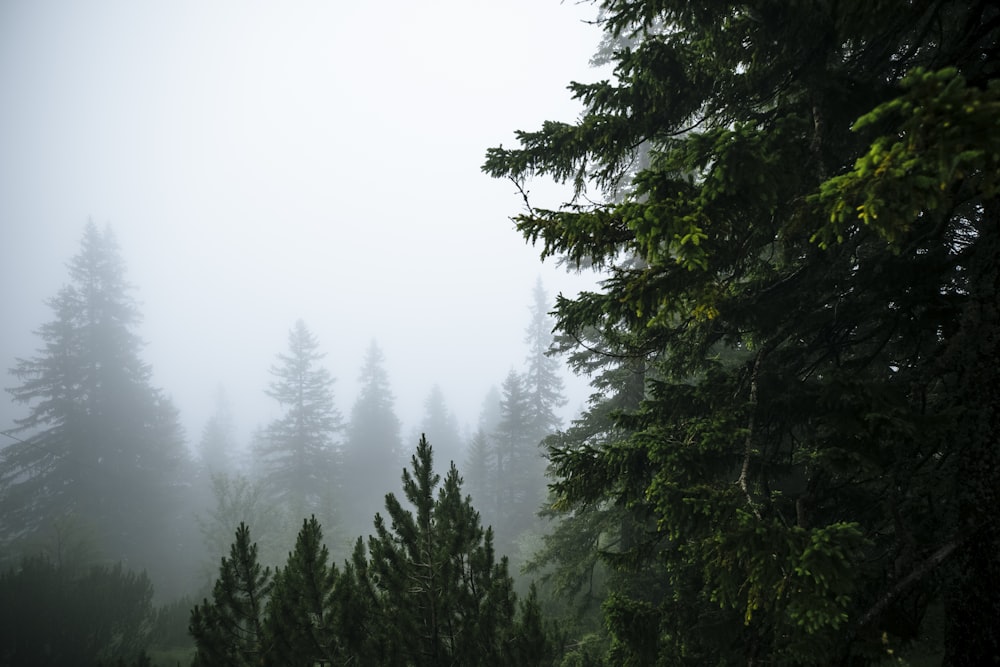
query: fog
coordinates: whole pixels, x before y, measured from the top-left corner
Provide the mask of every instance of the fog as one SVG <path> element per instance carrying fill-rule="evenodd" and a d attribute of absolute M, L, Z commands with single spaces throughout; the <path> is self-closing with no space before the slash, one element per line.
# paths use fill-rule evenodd
<path fill-rule="evenodd" d="M 289 329 L 301 317 L 320 342 L 340 412 L 349 415 L 366 347 L 375 338 L 383 352 L 405 441 L 417 427 L 430 388 L 437 383 L 462 427 L 475 424 L 485 392 L 523 363 L 532 287 L 540 277 L 549 295 L 585 288 L 593 280 L 538 261 L 538 250 L 525 245 L 509 220 L 524 204 L 512 184 L 487 178 L 478 170 L 487 147 L 513 141 L 513 129 L 532 129 L 546 119 L 573 121 L 579 109 L 564 88 L 569 81 L 594 78 L 584 65 L 597 46 L 599 29 L 584 22 L 590 8 L 554 0 L 401 2 L 114 2 L 25 2 L 0 4 L 0 323 L 0 362 L 6 370 L 40 347 L 34 331 L 53 316 L 46 303 L 67 280 L 66 263 L 77 251 L 86 220 L 113 228 L 143 315 L 144 358 L 153 368 L 153 383 L 172 397 L 193 447 L 224 386 L 243 443 L 252 429 L 278 415 L 278 406 L 264 394 L 275 355 L 286 350 Z M 588 395 L 585 381 L 566 377 L 567 420 Z M 532 204 L 555 204 L 569 195 L 551 186 L 531 184 Z M 0 398 L 0 430 L 8 430 L 25 409 Z"/>

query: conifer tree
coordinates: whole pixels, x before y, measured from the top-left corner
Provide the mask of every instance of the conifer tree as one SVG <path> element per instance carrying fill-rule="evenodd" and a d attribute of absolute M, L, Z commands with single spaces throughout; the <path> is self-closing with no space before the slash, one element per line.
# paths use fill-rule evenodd
<path fill-rule="evenodd" d="M 265 627 L 271 649 L 269 660 L 276 665 L 311 667 L 316 664 L 336 664 L 345 660 L 336 630 L 336 608 L 334 590 L 338 577 L 337 567 L 329 561 L 329 552 L 322 542 L 323 536 L 320 524 L 314 516 L 305 520 L 296 540 L 295 549 L 289 555 L 285 566 L 276 570 L 270 599 L 268 603 Z"/>
<path fill-rule="evenodd" d="M 495 559 L 491 529 L 484 530 L 469 497 L 462 497 L 460 477 L 453 463 L 444 481 L 433 470 L 432 449 L 422 437 L 409 469 L 403 471 L 404 502 L 391 493 L 384 498 L 389 523 L 378 513 L 366 546 L 361 537 L 341 570 L 331 564 L 316 517 L 304 522 L 293 551 L 271 581 L 270 571 L 260 566 L 246 526 L 241 524 L 228 558 L 223 560 L 211 599 L 192 609 L 190 630 L 197 643 L 196 665 L 235 665 L 258 664 L 291 665 L 342 664 L 435 666 L 444 664 L 477 666 L 540 665 L 552 663 L 553 645 L 533 591 L 519 603 L 507 567 L 507 558 Z"/>
<path fill-rule="evenodd" d="M 127 559 L 133 567 L 155 568 L 153 576 L 167 577 L 165 560 L 173 567 L 184 561 L 184 554 L 176 552 L 178 540 L 167 507 L 180 501 L 179 482 L 189 482 L 192 474 L 176 412 L 170 401 L 150 384 L 151 369 L 140 357 L 141 342 L 136 332 L 141 317 L 125 277 L 125 266 L 110 226 L 101 231 L 92 223 L 86 224 L 79 252 L 68 264 L 70 281 L 49 303 L 56 317 L 38 330 L 43 346 L 35 358 L 19 359 L 12 373 L 22 384 L 9 390 L 16 402 L 29 406 L 29 414 L 18 421 L 21 438 L 0 452 L 0 533 L 4 540 L 30 540 L 51 523 L 72 516 L 95 529 L 98 547 L 114 560 Z M 8 541 L 5 551 L 16 547 Z"/>
<path fill-rule="evenodd" d="M 206 598 L 192 609 L 189 629 L 197 648 L 194 665 L 208 667 L 247 667 L 264 663 L 270 654 L 264 631 L 265 611 L 273 584 L 271 568 L 262 568 L 257 557 L 257 545 L 251 542 L 248 525 L 241 523 L 235 534 L 235 542 L 231 545 L 229 558 L 222 558 L 218 578 L 214 584 L 211 602 Z"/>
<path fill-rule="evenodd" d="M 400 438 L 400 423 L 394 409 L 394 398 L 384 366 L 384 356 L 374 339 L 367 350 L 360 374 L 361 390 L 353 408 L 348 426 L 344 454 L 343 496 L 350 534 L 357 534 L 369 526 L 370 519 L 382 505 L 385 493 L 398 487 L 398 474 L 404 463 Z"/>
<path fill-rule="evenodd" d="M 867 664 L 919 637 L 932 608 L 946 612 L 946 662 L 979 665 L 1000 653 L 1000 612 L 981 592 L 1000 588 L 997 422 L 997 299 L 1000 139 L 997 122 L 1000 21 L 995 3 L 710 3 L 630 0 L 600 3 L 607 34 L 631 41 L 612 55 L 613 78 L 571 88 L 585 110 L 578 123 L 545 123 L 539 131 L 518 133 L 519 147 L 490 149 L 484 169 L 519 182 L 538 175 L 601 191 L 554 210 L 532 209 L 515 220 L 523 236 L 572 265 L 595 267 L 606 275 L 599 289 L 557 302 L 558 328 L 583 342 L 590 331 L 610 339 L 595 350 L 650 360 L 651 370 L 640 407 L 614 418 L 620 434 L 598 447 L 582 447 L 554 461 L 561 503 L 608 502 L 625 494 L 645 502 L 665 548 L 634 556 L 663 564 L 666 593 L 647 597 L 623 591 L 604 602 L 614 664 L 717 663 Z"/>
<path fill-rule="evenodd" d="M 333 380 L 327 369 L 318 365 L 325 355 L 318 351 L 318 342 L 302 320 L 298 320 L 289 333 L 289 353 L 278 355 L 278 363 L 270 369 L 274 379 L 266 392 L 285 409 L 284 415 L 269 425 L 255 447 L 262 478 L 273 498 L 288 509 L 292 516 L 302 516 L 315 513 L 332 522 L 332 504 L 338 455 L 335 437 L 343 429 L 341 417 L 334 404 L 332 389 Z"/>
<path fill-rule="evenodd" d="M 551 307 L 540 277 L 534 286 L 529 325 L 525 332 L 525 342 L 528 346 L 525 370 L 523 374 L 525 389 L 528 399 L 530 426 L 535 433 L 539 444 L 542 439 L 558 430 L 563 424 L 557 413 L 557 409 L 566 403 L 563 393 L 563 381 L 559 373 L 560 363 L 552 354 L 554 319 L 548 314 Z"/>
<path fill-rule="evenodd" d="M 492 438 L 494 475 L 493 487 L 495 491 L 495 527 L 504 552 L 511 553 L 517 535 L 535 523 L 535 515 L 544 496 L 544 461 L 536 437 L 537 433 L 533 428 L 531 407 L 522 376 L 512 369 L 501 385 L 500 419 Z"/>
<path fill-rule="evenodd" d="M 393 660 L 404 655 L 406 664 L 428 666 L 446 664 L 481 665 L 541 664 L 552 651 L 546 636 L 538 634 L 537 604 L 531 597 L 519 611 L 505 557 L 495 560 L 491 529 L 483 529 L 468 497 L 462 498 L 460 478 L 454 464 L 443 481 L 433 470 L 432 450 L 425 437 L 420 440 L 409 469 L 403 472 L 403 495 L 414 510 L 406 510 L 394 494 L 387 495 L 385 505 L 391 529 L 380 514 L 375 517 L 375 535 L 369 539 L 369 562 L 363 575 L 375 584 L 375 597 L 382 617 L 396 621 L 385 625 L 381 639 Z"/>

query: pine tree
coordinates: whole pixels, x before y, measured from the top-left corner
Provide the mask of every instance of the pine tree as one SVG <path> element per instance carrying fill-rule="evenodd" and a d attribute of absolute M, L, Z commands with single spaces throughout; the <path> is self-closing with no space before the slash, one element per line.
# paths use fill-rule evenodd
<path fill-rule="evenodd" d="M 625 590 L 604 602 L 614 664 L 656 662 L 830 664 L 875 662 L 925 630 L 928 609 L 946 610 L 946 661 L 979 665 L 1000 653 L 1000 611 L 980 593 L 1000 587 L 1000 513 L 997 396 L 997 266 L 1000 262 L 1000 136 L 997 120 L 1000 24 L 994 3 L 740 4 L 630 1 L 601 3 L 607 34 L 630 42 L 613 53 L 614 78 L 571 88 L 586 109 L 577 123 L 545 123 L 540 131 L 518 133 L 519 147 L 490 149 L 484 170 L 518 182 L 538 175 L 602 191 L 603 201 L 579 198 L 558 210 L 531 209 L 516 219 L 517 228 L 548 255 L 605 272 L 600 289 L 557 302 L 557 328 L 583 342 L 592 331 L 609 342 L 591 348 L 650 362 L 641 405 L 613 418 L 620 435 L 596 448 L 582 447 L 554 461 L 561 501 L 568 505 L 641 497 L 662 540 L 644 559 L 663 564 L 665 590 L 649 599 Z"/>
<path fill-rule="evenodd" d="M 348 427 L 344 455 L 343 496 L 350 534 L 361 532 L 382 504 L 385 493 L 397 487 L 398 474 L 403 465 L 400 438 L 400 423 L 394 411 L 394 399 L 384 367 L 384 357 L 376 342 L 372 341 L 367 351 L 360 375 L 361 387 L 360 394 L 353 407 Z"/>
<path fill-rule="evenodd" d="M 266 631 L 270 648 L 269 660 L 275 665 L 312 667 L 317 664 L 336 664 L 346 660 L 335 625 L 337 619 L 334 592 L 339 575 L 336 566 L 329 562 L 329 552 L 322 542 L 323 536 L 320 524 L 314 516 L 304 522 L 297 538 L 294 551 L 290 553 L 284 567 L 276 570 L 267 612 Z"/>
<path fill-rule="evenodd" d="M 495 561 L 490 528 L 484 531 L 469 498 L 461 495 L 461 478 L 453 464 L 443 482 L 434 472 L 432 450 L 425 437 L 420 440 L 409 469 L 403 472 L 403 495 L 414 511 L 406 510 L 393 493 L 387 496 L 385 505 L 391 529 L 380 514 L 375 517 L 375 535 L 369 539 L 369 561 L 364 574 L 374 585 L 381 616 L 395 621 L 384 626 L 381 641 L 392 661 L 403 656 L 406 664 L 434 666 L 444 664 L 480 665 L 541 664 L 552 653 L 547 637 L 539 631 L 537 603 L 530 597 L 519 611 L 505 557 Z"/>
<path fill-rule="evenodd" d="M 565 404 L 562 379 L 559 373 L 560 362 L 551 354 L 554 321 L 548 313 L 551 307 L 540 278 L 533 289 L 533 301 L 530 311 L 530 321 L 525 333 L 525 342 L 528 346 L 528 354 L 526 360 L 526 368 L 523 374 L 525 388 L 528 398 L 530 424 L 539 443 L 542 439 L 558 430 L 563 424 L 556 410 Z"/>
<path fill-rule="evenodd" d="M 141 317 L 124 276 L 125 269 L 112 231 L 87 223 L 79 252 L 69 263 L 70 282 L 49 303 L 56 317 L 37 331 L 44 345 L 35 359 L 19 359 L 12 373 L 22 384 L 9 390 L 15 400 L 30 407 L 29 415 L 18 421 L 22 439 L 0 452 L 0 515 L 7 548 L 30 539 L 52 522 L 71 515 L 95 529 L 99 547 L 113 559 L 127 559 L 133 567 L 156 567 L 154 575 L 165 576 L 164 561 L 183 562 L 183 553 L 164 559 L 178 547 L 166 508 L 179 501 L 178 484 L 191 475 L 176 411 L 168 399 L 150 384 L 151 370 L 139 357 L 141 343 L 135 331 Z"/>
<path fill-rule="evenodd" d="M 332 524 L 332 496 L 336 487 L 337 455 L 335 436 L 343 428 L 340 415 L 334 405 L 332 390 L 333 379 L 325 368 L 318 365 L 324 355 L 318 352 L 318 343 L 302 320 L 298 320 L 290 332 L 288 354 L 278 354 L 278 363 L 270 369 L 274 379 L 266 392 L 285 408 L 285 413 L 268 426 L 256 448 L 262 479 L 276 501 L 287 508 L 294 517 L 315 513 L 319 514 Z"/>
<path fill-rule="evenodd" d="M 261 568 L 246 525 L 240 524 L 229 558 L 223 559 L 211 599 L 192 609 L 190 631 L 197 644 L 196 665 L 231 665 L 265 664 L 284 665 L 347 664 L 386 665 L 552 665 L 553 645 L 533 590 L 519 604 L 505 558 L 495 560 L 491 529 L 484 530 L 470 499 L 461 495 L 461 480 L 453 464 L 444 480 L 434 473 L 431 446 L 422 437 L 409 469 L 403 471 L 403 490 L 409 510 L 391 493 L 384 498 L 389 523 L 376 513 L 373 536 L 359 540 L 342 570 L 329 563 L 329 553 L 322 543 L 322 530 L 315 516 L 303 523 L 293 551 L 271 581 L 269 570 Z"/>
<path fill-rule="evenodd" d="M 492 437 L 494 476 L 493 487 L 495 491 L 496 528 L 499 542 L 504 550 L 509 553 L 514 550 L 514 541 L 517 536 L 535 523 L 535 515 L 544 496 L 544 462 L 536 438 L 537 432 L 533 429 L 531 407 L 522 376 L 512 369 L 501 385 L 500 420 Z"/>
<path fill-rule="evenodd" d="M 264 631 L 265 610 L 273 585 L 271 568 L 262 568 L 257 558 L 257 546 L 250 541 L 248 525 L 241 523 L 235 534 L 235 541 L 231 546 L 229 557 L 222 559 L 217 580 L 213 588 L 211 603 L 207 598 L 193 608 L 189 629 L 197 647 L 194 665 L 216 667 L 247 667 L 260 664 L 268 658 L 269 650 Z"/>

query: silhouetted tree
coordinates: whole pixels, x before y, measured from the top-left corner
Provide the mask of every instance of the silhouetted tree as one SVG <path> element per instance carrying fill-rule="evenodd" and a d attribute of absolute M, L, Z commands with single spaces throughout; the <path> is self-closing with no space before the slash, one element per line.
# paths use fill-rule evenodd
<path fill-rule="evenodd" d="M 529 423 L 539 443 L 542 439 L 558 430 L 563 424 L 556 410 L 567 403 L 563 393 L 563 382 L 560 372 L 560 363 L 552 354 L 554 319 L 547 313 L 552 307 L 539 277 L 533 290 L 533 300 L 530 309 L 530 321 L 526 330 L 525 343 L 529 347 L 523 379 L 528 401 Z"/>
<path fill-rule="evenodd" d="M 514 548 L 514 539 L 524 530 L 534 525 L 536 512 L 544 495 L 544 462 L 536 437 L 538 433 L 533 429 L 531 409 L 528 396 L 525 389 L 523 376 L 511 369 L 501 386 L 500 420 L 491 437 L 495 515 L 492 519 L 499 543 L 505 552 L 510 553 Z"/>
<path fill-rule="evenodd" d="M 368 348 L 360 374 L 361 390 L 352 410 L 347 432 L 344 454 L 343 499 L 350 516 L 345 519 L 351 527 L 349 534 L 361 532 L 381 505 L 386 492 L 397 487 L 399 471 L 403 465 L 400 437 L 400 423 L 394 411 L 394 399 L 384 367 L 384 356 L 374 339 Z"/>
<path fill-rule="evenodd" d="M 332 389 L 333 380 L 328 371 L 318 364 L 324 355 L 318 352 L 318 343 L 302 320 L 298 320 L 289 334 L 287 354 L 278 354 L 278 363 L 270 369 L 274 378 L 266 392 L 284 408 L 284 414 L 268 426 L 255 446 L 261 478 L 272 497 L 296 518 L 318 513 L 330 526 L 334 522 L 332 505 L 336 482 L 338 451 L 334 437 L 343 429 L 341 417 L 334 404 Z"/>
<path fill-rule="evenodd" d="M 181 483 L 190 483 L 192 474 L 175 408 L 161 392 L 150 385 L 151 369 L 139 357 L 141 343 L 135 331 L 141 317 L 124 276 L 124 265 L 110 227 L 101 232 L 93 223 L 87 223 L 79 252 L 69 263 L 70 282 L 49 303 L 56 317 L 37 331 L 44 345 L 34 359 L 19 359 L 12 373 L 22 384 L 9 390 L 15 401 L 30 407 L 29 415 L 18 421 L 21 439 L 0 452 L 0 533 L 8 550 L 69 513 L 94 528 L 99 547 L 112 558 L 126 560 L 134 567 L 148 567 L 161 576 L 187 560 L 172 520 L 183 499 Z"/>

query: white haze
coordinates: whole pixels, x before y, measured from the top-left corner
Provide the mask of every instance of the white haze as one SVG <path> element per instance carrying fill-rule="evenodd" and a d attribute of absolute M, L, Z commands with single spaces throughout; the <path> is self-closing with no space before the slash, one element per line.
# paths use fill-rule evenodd
<path fill-rule="evenodd" d="M 434 0 L 430 2 L 80 1 L 35 0 L 0 3 L 0 362 L 5 370 L 40 347 L 34 331 L 53 315 L 44 303 L 68 280 L 65 264 L 77 251 L 86 220 L 113 227 L 143 314 L 144 359 L 152 365 L 155 384 L 174 398 L 192 444 L 213 410 L 217 388 L 224 385 L 244 442 L 251 428 L 277 415 L 277 406 L 263 394 L 276 353 L 285 351 L 289 327 L 301 317 L 320 341 L 344 418 L 350 413 L 364 350 L 374 337 L 384 352 L 405 439 L 417 428 L 430 387 L 437 382 L 462 425 L 475 424 L 484 394 L 525 360 L 524 336 L 533 284 L 540 275 L 550 296 L 589 287 L 594 277 L 568 275 L 524 243 L 508 219 L 524 206 L 511 183 L 489 179 L 479 171 L 487 147 L 513 143 L 513 129 L 535 129 L 546 119 L 573 121 L 579 111 L 565 87 L 570 81 L 596 78 L 585 65 L 597 46 L 599 30 L 585 23 L 593 7 L 550 0 Z M 587 392 L 584 380 L 568 380 L 567 418 L 584 403 Z M 536 202 L 553 205 L 566 198 L 565 191 L 534 183 Z M 0 431 L 25 412 L 0 399 Z"/>

